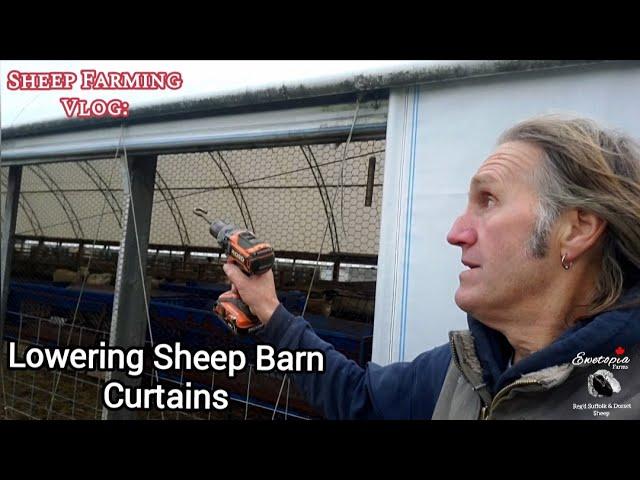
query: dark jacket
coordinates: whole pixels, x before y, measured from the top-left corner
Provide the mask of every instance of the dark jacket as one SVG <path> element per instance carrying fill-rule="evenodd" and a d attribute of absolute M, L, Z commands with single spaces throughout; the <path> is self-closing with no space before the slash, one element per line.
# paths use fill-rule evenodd
<path fill-rule="evenodd" d="M 444 344 L 421 354 L 412 361 L 395 363 L 383 367 L 370 362 L 365 369 L 349 360 L 314 333 L 312 328 L 303 318 L 293 316 L 281 304 L 274 313 L 271 320 L 259 335 L 262 341 L 272 344 L 278 349 L 317 349 L 325 352 L 325 372 L 318 374 L 294 374 L 294 381 L 303 392 L 310 404 L 322 411 L 327 419 L 431 419 L 448 371 L 452 366 L 452 344 Z M 490 400 L 496 393 L 522 376 L 561 364 L 570 364 L 579 352 L 585 352 L 585 356 L 613 356 L 617 346 L 631 351 L 640 344 L 640 306 L 630 309 L 608 312 L 575 325 L 550 345 L 507 368 L 513 350 L 503 335 L 468 316 L 468 322 L 473 353 L 477 358 L 484 397 Z M 640 358 L 632 358 L 630 368 L 640 373 Z"/>

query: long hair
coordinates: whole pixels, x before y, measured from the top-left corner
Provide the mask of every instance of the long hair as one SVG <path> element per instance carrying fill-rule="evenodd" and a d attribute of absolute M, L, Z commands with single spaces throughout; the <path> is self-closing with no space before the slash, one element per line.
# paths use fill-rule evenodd
<path fill-rule="evenodd" d="M 534 182 L 540 197 L 537 222 L 529 246 L 530 253 L 537 257 L 545 257 L 550 231 L 561 213 L 566 209 L 577 208 L 594 213 L 607 222 L 602 245 L 602 263 L 596 287 L 597 291 L 595 298 L 589 307 L 589 316 L 609 310 L 626 307 L 632 304 L 620 305 L 619 300 L 625 291 L 640 280 L 640 146 L 630 137 L 620 132 L 604 129 L 589 119 L 552 115 L 531 118 L 516 125 L 501 135 L 499 142 L 522 141 L 538 146 L 544 152 L 542 165 L 534 173 Z"/>

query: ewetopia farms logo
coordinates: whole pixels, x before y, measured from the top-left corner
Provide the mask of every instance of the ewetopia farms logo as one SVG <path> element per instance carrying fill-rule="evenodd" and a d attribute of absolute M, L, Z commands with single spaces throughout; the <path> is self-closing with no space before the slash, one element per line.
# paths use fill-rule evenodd
<path fill-rule="evenodd" d="M 619 346 L 614 350 L 615 356 L 600 356 L 596 357 L 586 356 L 586 352 L 579 352 L 572 361 L 572 364 L 576 366 L 597 365 L 605 365 L 614 370 L 627 370 L 631 359 L 627 356 L 623 356 L 626 350 L 621 346 Z"/>
<path fill-rule="evenodd" d="M 609 397 L 613 399 L 621 392 L 623 388 L 619 381 L 611 371 L 602 368 L 587 377 L 587 391 L 593 397 L 597 398 L 599 403 L 573 403 L 573 410 L 592 410 L 595 417 L 609 417 L 614 410 L 621 409 L 631 409 L 631 403 L 618 403 L 615 401 L 609 401 Z M 624 355 L 625 351 L 624 347 L 618 346 L 614 351 L 615 356 L 586 356 L 585 352 L 579 352 L 572 361 L 572 364 L 577 366 L 600 365 L 605 366 L 613 370 L 626 370 L 629 368 L 630 358 Z"/>

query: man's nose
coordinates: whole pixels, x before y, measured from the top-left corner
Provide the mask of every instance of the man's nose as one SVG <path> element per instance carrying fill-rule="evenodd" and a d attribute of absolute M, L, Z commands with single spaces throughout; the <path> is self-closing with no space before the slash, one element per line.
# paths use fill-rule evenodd
<path fill-rule="evenodd" d="M 450 244 L 462 247 L 463 246 L 472 246 L 477 240 L 477 231 L 469 225 L 465 220 L 463 216 L 457 218 L 447 236 L 447 240 Z"/>

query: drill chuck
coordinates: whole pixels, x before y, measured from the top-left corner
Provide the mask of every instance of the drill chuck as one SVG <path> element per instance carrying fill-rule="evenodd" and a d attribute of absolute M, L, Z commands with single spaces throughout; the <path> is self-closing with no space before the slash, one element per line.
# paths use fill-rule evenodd
<path fill-rule="evenodd" d="M 218 220 L 211 223 L 210 232 L 212 235 L 218 242 L 221 246 L 225 246 L 225 238 L 233 231 L 237 229 L 237 227 L 231 224 L 228 224 L 223 221 Z"/>

